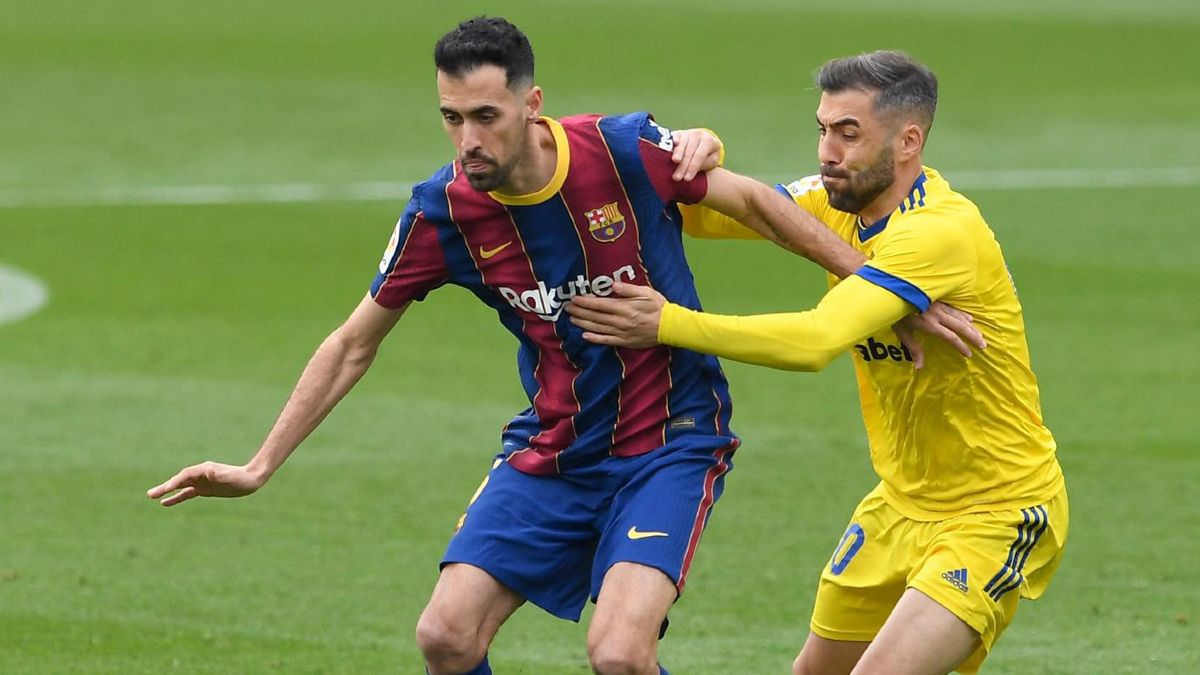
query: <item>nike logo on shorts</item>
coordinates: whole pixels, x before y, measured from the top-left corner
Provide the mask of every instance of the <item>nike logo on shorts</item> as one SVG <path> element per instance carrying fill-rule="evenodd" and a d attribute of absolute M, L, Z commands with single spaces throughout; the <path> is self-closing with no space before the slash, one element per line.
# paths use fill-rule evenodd
<path fill-rule="evenodd" d="M 637 540 L 654 537 L 668 537 L 669 533 L 658 531 L 638 531 L 636 526 L 631 526 L 627 533 L 627 537 L 632 540 Z"/>

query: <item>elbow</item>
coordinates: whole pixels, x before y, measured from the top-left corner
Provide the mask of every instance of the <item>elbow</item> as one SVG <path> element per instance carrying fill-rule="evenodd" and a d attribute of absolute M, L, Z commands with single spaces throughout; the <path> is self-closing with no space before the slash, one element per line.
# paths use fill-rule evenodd
<path fill-rule="evenodd" d="M 823 369 L 836 358 L 837 353 L 818 353 L 808 351 L 804 352 L 799 352 L 789 355 L 788 360 L 782 365 L 782 369 L 799 372 L 817 372 Z"/>
<path fill-rule="evenodd" d="M 808 362 L 808 367 L 805 372 L 818 372 L 828 366 L 842 351 L 826 351 L 816 356 Z"/>
<path fill-rule="evenodd" d="M 807 335 L 803 341 L 795 341 L 788 345 L 786 349 L 780 351 L 786 355 L 786 364 L 781 366 L 788 370 L 807 372 L 817 372 L 828 366 L 835 358 L 849 347 L 841 338 L 830 330 L 814 325 L 811 333 Z"/>
<path fill-rule="evenodd" d="M 378 343 L 357 339 L 352 334 L 348 334 L 344 327 L 336 330 L 328 336 L 322 345 L 322 350 L 330 354 L 338 361 L 345 365 L 353 368 L 364 369 L 372 363 L 378 349 Z"/>

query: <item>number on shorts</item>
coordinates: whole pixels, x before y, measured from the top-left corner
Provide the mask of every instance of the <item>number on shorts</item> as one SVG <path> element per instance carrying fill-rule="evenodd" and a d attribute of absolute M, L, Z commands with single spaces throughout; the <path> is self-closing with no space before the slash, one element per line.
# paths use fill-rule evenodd
<path fill-rule="evenodd" d="M 865 542 L 866 536 L 861 526 L 856 523 L 852 523 L 843 536 L 835 550 L 830 565 L 830 572 L 834 575 L 840 575 L 852 560 Z"/>

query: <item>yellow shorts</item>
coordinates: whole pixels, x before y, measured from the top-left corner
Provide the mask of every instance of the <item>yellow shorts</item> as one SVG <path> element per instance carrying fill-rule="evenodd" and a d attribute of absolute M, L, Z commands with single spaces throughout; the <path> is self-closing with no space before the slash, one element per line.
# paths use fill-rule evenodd
<path fill-rule="evenodd" d="M 969 514 L 932 522 L 914 521 L 899 514 L 876 489 L 859 504 L 847 529 L 820 580 L 811 626 L 813 633 L 830 640 L 869 641 L 876 636 L 906 588 L 916 588 L 952 612 L 981 634 L 982 646 L 957 669 L 965 673 L 975 672 L 1016 612 L 1019 597 L 1035 599 L 1043 593 L 1060 562 L 1068 530 L 1068 503 L 1065 489 L 1046 503 L 1022 509 Z"/>

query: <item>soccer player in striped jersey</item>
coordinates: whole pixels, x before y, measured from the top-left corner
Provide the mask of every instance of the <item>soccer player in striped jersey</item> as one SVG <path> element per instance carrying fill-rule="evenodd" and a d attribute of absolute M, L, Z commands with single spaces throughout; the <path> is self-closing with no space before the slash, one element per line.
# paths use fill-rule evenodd
<path fill-rule="evenodd" d="M 379 346 L 410 304 L 447 283 L 466 288 L 492 309 L 518 343 L 517 363 L 530 404 L 504 428 L 496 459 L 449 542 L 435 590 L 418 623 L 417 639 L 430 674 L 490 673 L 487 651 L 500 625 L 527 600 L 562 618 L 577 620 L 589 597 L 597 603 L 588 634 L 588 656 L 596 673 L 661 673 L 656 649 L 668 609 L 682 591 L 703 529 L 722 490 L 738 440 L 730 429 L 731 403 L 717 359 L 678 347 L 632 350 L 592 345 L 562 310 L 571 297 L 611 294 L 616 283 L 653 287 L 684 308 L 701 309 L 681 245 L 679 203 L 701 202 L 728 214 L 842 276 L 857 268 L 863 257 L 808 215 L 757 182 L 719 169 L 675 181 L 673 135 L 647 115 L 543 117 L 541 89 L 533 84 L 533 54 L 525 35 L 505 20 L 481 18 L 462 23 L 438 42 L 434 52 L 441 114 L 458 158 L 415 187 L 365 298 L 316 351 L 266 440 L 245 466 L 208 462 L 186 468 L 147 493 L 168 507 L 199 496 L 240 497 L 258 490 L 365 373 Z"/>
<path fill-rule="evenodd" d="M 816 78 L 822 93 L 818 111 L 820 175 L 777 187 L 870 260 L 844 281 L 830 276 L 830 291 L 812 311 L 754 316 L 711 315 L 663 299 L 651 289 L 620 285 L 614 298 L 578 298 L 568 309 L 588 340 L 624 348 L 663 344 L 779 368 L 815 371 L 846 350 L 853 358 L 873 465 L 882 481 L 859 504 L 820 579 L 809 637 L 793 667 L 795 674 L 882 673 L 920 675 L 975 671 L 1015 613 L 1019 597 L 1037 598 L 1044 592 L 1060 561 L 1068 530 L 1067 496 L 1053 437 L 1043 422 L 1037 382 L 1031 369 L 1021 306 L 997 241 L 977 208 L 920 160 L 936 108 L 937 82 L 930 70 L 899 52 L 878 52 L 826 62 Z M 917 370 L 913 355 L 889 327 L 900 317 L 940 299 L 971 313 L 988 347 L 966 360 L 941 343 L 928 343 L 925 366 Z M 757 237 L 725 215 L 700 207 L 685 207 L 685 229 L 701 236 Z"/>

